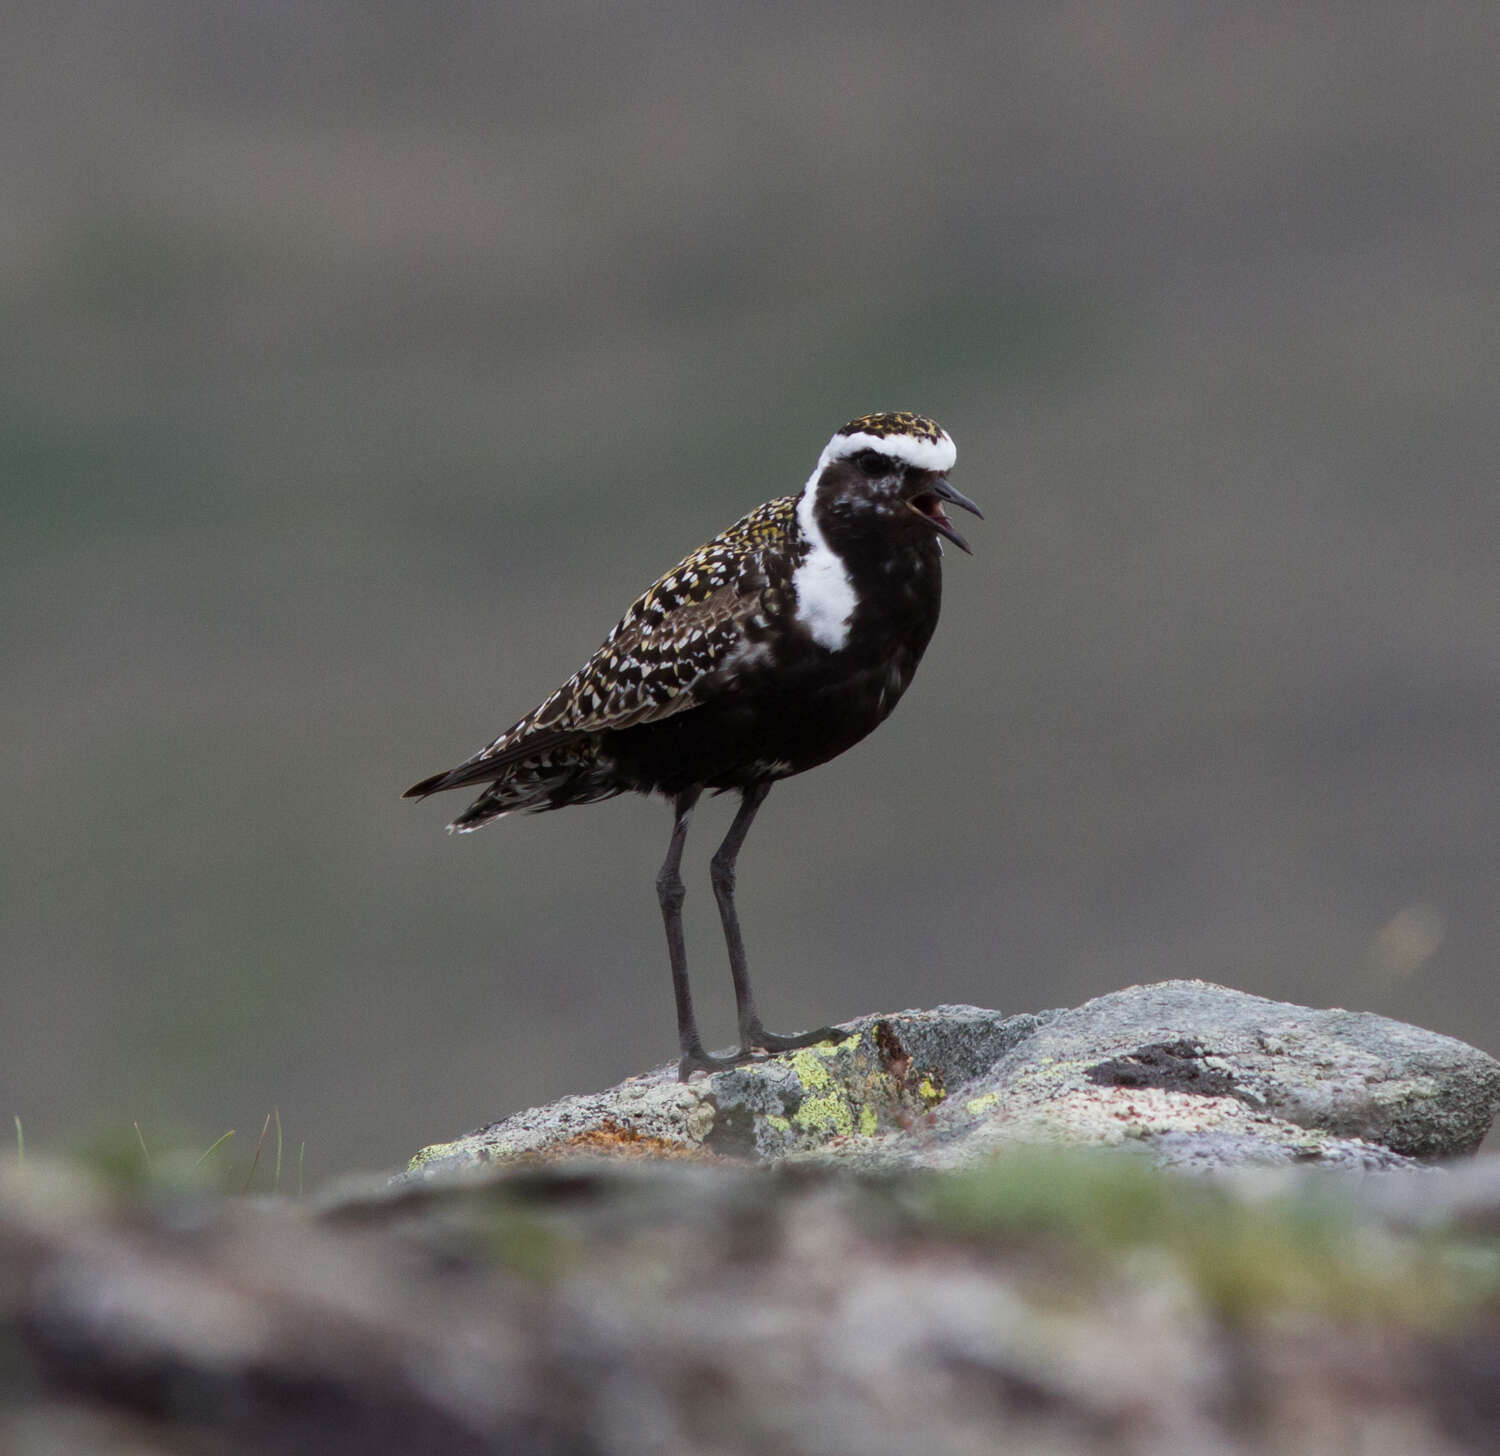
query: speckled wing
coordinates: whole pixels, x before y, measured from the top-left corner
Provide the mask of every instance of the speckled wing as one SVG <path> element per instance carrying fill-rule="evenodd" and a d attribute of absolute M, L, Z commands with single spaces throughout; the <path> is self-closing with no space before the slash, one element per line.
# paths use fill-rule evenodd
<path fill-rule="evenodd" d="M 544 702 L 457 769 L 415 787 L 413 794 L 495 780 L 511 764 L 562 751 L 580 737 L 658 720 L 696 705 L 698 689 L 729 663 L 746 639 L 746 628 L 765 612 L 768 579 L 764 564 L 767 553 L 788 551 L 795 527 L 795 496 L 768 501 L 679 563 L 636 600 L 591 658 Z"/>

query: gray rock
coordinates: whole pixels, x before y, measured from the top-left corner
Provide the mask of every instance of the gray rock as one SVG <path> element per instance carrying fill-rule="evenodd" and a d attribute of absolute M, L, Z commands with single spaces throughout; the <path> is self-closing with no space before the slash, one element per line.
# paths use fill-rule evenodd
<path fill-rule="evenodd" d="M 1309 1163 L 1366 1171 L 1390 1170 L 1474 1151 L 1500 1108 L 1500 1063 L 1460 1041 L 1372 1014 L 1308 1009 L 1193 980 L 1122 989 L 1071 1010 L 1009 1016 L 965 1005 L 866 1017 L 849 1024 L 845 1041 L 748 1064 L 680 1085 L 668 1066 L 604 1091 L 528 1110 L 451 1143 L 426 1148 L 413 1160 L 407 1178 L 532 1157 L 589 1154 L 834 1161 L 862 1168 L 972 1166 L 1008 1147 L 1037 1143 L 1137 1146 L 1161 1165 L 1199 1171 Z"/>
<path fill-rule="evenodd" d="M 935 1112 L 929 1161 L 939 1166 L 969 1165 L 999 1147 L 1020 1142 L 1139 1143 L 1161 1164 L 1213 1170 L 1252 1163 L 1317 1162 L 1339 1167 L 1385 1169 L 1474 1152 L 1500 1107 L 1500 1063 L 1460 1041 L 1371 1014 L 1297 1007 L 1198 981 L 1175 981 L 1114 992 L 1059 1014 Z"/>

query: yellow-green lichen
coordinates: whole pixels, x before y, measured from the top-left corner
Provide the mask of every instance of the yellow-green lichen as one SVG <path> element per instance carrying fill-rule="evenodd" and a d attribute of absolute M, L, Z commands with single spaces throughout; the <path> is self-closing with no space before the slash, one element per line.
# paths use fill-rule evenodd
<path fill-rule="evenodd" d="M 923 1101 L 930 1105 L 942 1101 L 946 1095 L 944 1090 L 934 1085 L 929 1077 L 923 1077 L 918 1086 L 918 1091 Z"/>
<path fill-rule="evenodd" d="M 791 1121 L 805 1132 L 822 1134 L 826 1136 L 846 1136 L 854 1130 L 853 1112 L 849 1101 L 839 1090 L 805 1097 Z"/>
<path fill-rule="evenodd" d="M 791 1064 L 800 1084 L 809 1089 L 825 1089 L 831 1085 L 832 1077 L 826 1064 L 828 1055 L 838 1049 L 816 1046 L 797 1051 L 791 1057 Z"/>
<path fill-rule="evenodd" d="M 979 1116 L 998 1104 L 1000 1095 L 996 1092 L 989 1092 L 966 1102 L 965 1109 L 972 1116 Z"/>
<path fill-rule="evenodd" d="M 859 1132 L 865 1136 L 873 1136 L 877 1129 L 877 1118 L 873 1107 L 867 1103 L 859 1109 Z"/>
<path fill-rule="evenodd" d="M 415 1171 L 431 1162 L 455 1155 L 463 1140 L 452 1142 L 432 1144 L 419 1149 L 412 1157 L 407 1166 L 407 1172 Z"/>
<path fill-rule="evenodd" d="M 768 1113 L 763 1115 L 765 1123 L 782 1134 L 790 1133 L 791 1128 L 791 1121 L 786 1117 Z"/>
<path fill-rule="evenodd" d="M 828 1056 L 838 1048 L 813 1047 L 798 1051 L 790 1059 L 800 1085 L 808 1092 L 791 1118 L 793 1124 L 806 1133 L 827 1137 L 847 1135 L 854 1130 L 853 1110 L 846 1092 L 836 1083 L 827 1065 Z"/>
<path fill-rule="evenodd" d="M 821 1088 L 829 1085 L 833 1079 L 827 1065 L 832 1059 L 858 1047 L 861 1040 L 860 1034 L 853 1034 L 839 1042 L 821 1044 L 798 1050 L 790 1055 L 790 1063 L 798 1078 L 804 1086 Z"/>

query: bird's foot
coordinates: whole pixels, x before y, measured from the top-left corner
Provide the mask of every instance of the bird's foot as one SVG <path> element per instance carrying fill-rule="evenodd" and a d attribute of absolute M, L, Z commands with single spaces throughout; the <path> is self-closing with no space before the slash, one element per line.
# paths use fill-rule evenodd
<path fill-rule="evenodd" d="M 833 1027 L 825 1027 L 793 1035 L 783 1035 L 771 1032 L 757 1024 L 749 1029 L 745 1047 L 731 1056 L 713 1056 L 700 1047 L 684 1052 L 679 1063 L 679 1081 L 686 1083 L 696 1073 L 709 1074 L 764 1060 L 770 1055 L 843 1040 L 850 1033 Z"/>
<path fill-rule="evenodd" d="M 752 1059 L 752 1055 L 744 1052 L 722 1057 L 710 1055 L 700 1048 L 683 1053 L 679 1062 L 679 1081 L 685 1083 L 697 1072 L 709 1074 L 742 1065 Z"/>
<path fill-rule="evenodd" d="M 770 1032 L 758 1024 L 748 1029 L 745 1039 L 745 1046 L 754 1051 L 774 1054 L 843 1040 L 851 1033 L 832 1027 L 825 1027 L 792 1035 L 783 1035 Z"/>

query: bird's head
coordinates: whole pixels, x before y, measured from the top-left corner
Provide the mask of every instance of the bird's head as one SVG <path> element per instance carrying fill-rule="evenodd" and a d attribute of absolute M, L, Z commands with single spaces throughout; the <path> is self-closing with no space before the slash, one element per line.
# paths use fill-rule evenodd
<path fill-rule="evenodd" d="M 971 549 L 954 528 L 943 506 L 950 503 L 981 517 L 980 509 L 946 479 L 956 460 L 956 449 L 950 436 L 931 419 L 908 412 L 884 412 L 857 418 L 839 430 L 828 443 L 804 492 L 820 525 L 829 527 L 837 534 L 888 532 L 896 539 L 929 540 L 933 532 L 950 540 L 967 553 Z"/>

